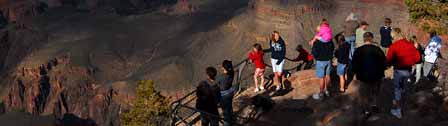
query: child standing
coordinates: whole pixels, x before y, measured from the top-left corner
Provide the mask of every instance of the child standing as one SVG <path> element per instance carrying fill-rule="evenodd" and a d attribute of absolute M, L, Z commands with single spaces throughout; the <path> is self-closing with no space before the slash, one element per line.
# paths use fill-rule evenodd
<path fill-rule="evenodd" d="M 340 92 L 343 93 L 345 92 L 345 82 L 347 78 L 346 75 L 346 69 L 347 65 L 349 62 L 349 57 L 351 45 L 349 43 L 345 42 L 345 39 L 343 35 L 341 34 L 337 36 L 336 39 L 338 46 L 337 50 L 335 52 L 335 56 L 337 59 L 338 64 L 337 65 L 337 74 L 339 77 L 340 83 Z"/>
<path fill-rule="evenodd" d="M 257 92 L 261 90 L 263 91 L 264 89 L 264 78 L 263 73 L 264 75 L 265 66 L 266 66 L 263 60 L 264 53 L 261 45 L 257 43 L 253 45 L 253 51 L 249 52 L 249 57 L 250 61 L 254 63 L 256 68 L 254 74 L 255 88 L 255 92 Z M 259 87 L 258 80 L 259 76 L 261 80 L 260 86 Z"/>

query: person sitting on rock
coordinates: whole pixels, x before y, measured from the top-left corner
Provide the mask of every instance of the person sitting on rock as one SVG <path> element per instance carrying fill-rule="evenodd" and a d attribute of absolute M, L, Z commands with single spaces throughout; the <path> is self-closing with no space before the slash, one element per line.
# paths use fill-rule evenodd
<path fill-rule="evenodd" d="M 215 80 L 215 78 L 217 74 L 217 70 L 213 67 L 207 67 L 206 69 L 207 79 L 203 81 L 201 81 L 197 87 L 196 92 L 196 109 L 200 110 L 200 118 L 202 126 L 218 126 L 219 124 L 219 120 L 218 103 L 221 96 L 219 87 Z"/>
<path fill-rule="evenodd" d="M 253 51 L 249 52 L 248 56 L 250 61 L 254 63 L 255 65 L 254 79 L 255 83 L 255 92 L 262 91 L 265 89 L 264 86 L 265 81 L 264 80 L 264 71 L 266 66 L 263 59 L 264 53 L 261 45 L 257 43 L 253 45 Z M 262 79 L 260 84 L 258 84 L 258 78 Z"/>
<path fill-rule="evenodd" d="M 361 82 L 359 85 L 360 102 L 363 110 L 364 110 L 364 114 L 369 114 L 368 108 L 367 108 L 369 104 L 373 106 L 377 106 L 377 99 L 379 92 L 382 80 L 385 76 L 384 72 L 386 69 L 386 58 L 384 53 L 373 41 L 373 33 L 369 32 L 366 32 L 363 37 L 364 39 L 364 45 L 356 49 L 354 53 L 352 62 L 353 66 L 353 71 L 355 74 L 357 79 Z"/>
<path fill-rule="evenodd" d="M 286 58 L 288 60 L 294 62 L 300 62 L 296 69 L 296 71 L 298 71 L 302 70 L 302 65 L 303 67 L 304 65 L 303 70 L 311 69 L 312 66 L 314 61 L 313 62 L 313 57 L 308 51 L 304 49 L 302 45 L 298 45 L 296 48 L 296 51 L 300 53 L 299 54 L 296 58 L 292 59 Z"/>

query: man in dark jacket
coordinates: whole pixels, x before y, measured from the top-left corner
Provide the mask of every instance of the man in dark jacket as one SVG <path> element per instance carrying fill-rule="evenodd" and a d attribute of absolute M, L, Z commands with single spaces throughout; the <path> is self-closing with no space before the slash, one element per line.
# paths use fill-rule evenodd
<path fill-rule="evenodd" d="M 373 106 L 377 106 L 376 105 L 377 98 L 383 77 L 385 76 L 384 72 L 386 68 L 386 59 L 385 55 L 381 49 L 376 45 L 374 45 L 373 38 L 373 33 L 367 31 L 363 36 L 365 44 L 362 46 L 356 49 L 353 58 L 353 69 L 357 79 L 361 82 L 359 89 L 359 93 L 361 97 L 360 101 L 363 108 L 368 113 L 367 108 L 370 103 L 369 102 L 373 103 Z"/>
<path fill-rule="evenodd" d="M 201 81 L 197 87 L 196 94 L 197 98 L 196 103 L 196 109 L 200 110 L 200 117 L 202 126 L 218 126 L 219 124 L 219 120 L 218 103 L 221 96 L 219 87 L 216 81 L 215 82 L 215 78 L 217 74 L 217 70 L 213 67 L 209 67 L 207 68 L 206 69 L 207 79 L 203 81 Z"/>
<path fill-rule="evenodd" d="M 392 22 L 390 18 L 385 18 L 385 25 L 380 28 L 381 44 L 381 46 L 385 54 L 386 53 L 387 55 L 387 51 L 389 47 L 392 43 L 392 39 L 391 32 L 392 31 L 391 24 Z"/>

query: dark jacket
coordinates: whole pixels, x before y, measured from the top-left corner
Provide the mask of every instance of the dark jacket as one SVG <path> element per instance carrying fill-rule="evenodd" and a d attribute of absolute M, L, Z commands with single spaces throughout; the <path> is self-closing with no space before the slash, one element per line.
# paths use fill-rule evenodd
<path fill-rule="evenodd" d="M 390 27 L 382 26 L 380 29 L 381 43 L 380 43 L 382 47 L 388 48 L 392 43 L 392 38 L 391 34 L 392 28 Z"/>
<path fill-rule="evenodd" d="M 417 49 L 420 55 L 420 60 L 416 63 L 419 64 L 423 63 L 424 52 L 424 49 L 419 43 Z"/>
<path fill-rule="evenodd" d="M 271 39 L 270 44 L 271 57 L 272 59 L 276 59 L 279 61 L 277 62 L 282 62 L 284 60 L 286 53 L 286 46 L 284 40 L 282 38 L 278 38 L 280 39 L 276 42 L 273 42 Z"/>
<path fill-rule="evenodd" d="M 230 89 L 232 87 L 234 76 L 233 74 L 224 74 L 217 79 L 219 85 L 220 91 L 224 91 Z"/>
<path fill-rule="evenodd" d="M 197 85 L 196 96 L 197 96 L 196 103 L 196 108 L 203 111 L 213 114 L 218 114 L 218 103 L 220 99 L 221 95 L 220 94 L 219 88 L 217 84 L 208 80 L 207 80 L 200 82 L 198 86 Z"/>
<path fill-rule="evenodd" d="M 360 47 L 356 49 L 352 59 L 353 70 L 356 75 L 357 79 L 363 82 L 376 82 L 383 78 L 385 76 L 384 72 L 386 69 L 386 59 L 385 55 L 381 49 L 378 46 L 370 44 L 368 44 Z"/>
<path fill-rule="evenodd" d="M 337 50 L 335 52 L 335 56 L 337 59 L 338 63 L 347 64 L 348 64 L 350 60 L 349 58 L 351 45 L 349 43 L 345 42 L 343 42 L 343 44 L 339 46 Z"/>
<path fill-rule="evenodd" d="M 323 43 L 324 42 L 318 41 L 316 41 L 313 45 L 312 49 L 312 53 L 315 59 L 319 61 L 330 61 L 333 57 L 334 47 L 334 43 L 332 41 Z"/>

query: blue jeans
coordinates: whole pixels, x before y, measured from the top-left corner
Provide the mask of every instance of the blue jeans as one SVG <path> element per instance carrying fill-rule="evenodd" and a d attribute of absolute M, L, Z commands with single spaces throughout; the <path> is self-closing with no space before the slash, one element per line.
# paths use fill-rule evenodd
<path fill-rule="evenodd" d="M 400 101 L 402 96 L 401 96 L 403 92 L 402 90 L 404 89 L 408 89 L 407 87 L 413 86 L 410 84 L 412 83 L 408 83 L 405 81 L 409 81 L 410 78 L 412 74 L 411 75 L 411 71 L 407 70 L 394 70 L 393 80 L 394 82 L 394 100 L 396 101 Z"/>
<path fill-rule="evenodd" d="M 346 72 L 346 68 L 347 64 L 343 64 L 339 63 L 337 65 L 337 75 L 341 76 L 345 74 Z"/>
<path fill-rule="evenodd" d="M 331 62 L 329 61 L 321 61 L 317 60 L 316 65 L 316 76 L 319 78 L 323 78 L 328 75 L 330 74 L 330 68 Z"/>
<path fill-rule="evenodd" d="M 233 106 L 232 108 L 233 104 L 232 104 L 233 102 L 234 92 L 224 95 L 222 95 L 222 98 L 221 103 L 224 119 L 224 126 L 230 126 L 234 123 L 233 112 Z"/>

